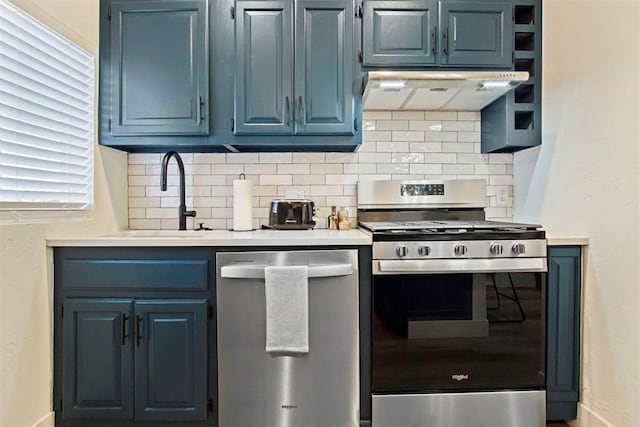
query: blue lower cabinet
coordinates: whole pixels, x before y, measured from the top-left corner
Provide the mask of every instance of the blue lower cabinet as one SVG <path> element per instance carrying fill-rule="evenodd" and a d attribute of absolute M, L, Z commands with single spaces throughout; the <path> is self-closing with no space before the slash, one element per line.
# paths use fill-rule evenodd
<path fill-rule="evenodd" d="M 64 306 L 66 312 L 63 318 L 64 329 L 63 384 L 63 412 L 66 419 L 93 417 L 114 420 L 132 419 L 134 407 L 133 396 L 133 348 L 131 344 L 131 324 L 133 299 L 112 299 L 94 298 L 92 299 L 65 299 Z"/>
<path fill-rule="evenodd" d="M 207 353 L 206 348 L 207 300 L 175 300 L 143 300 L 135 302 L 136 349 L 135 354 L 135 419 L 140 420 L 207 420 Z"/>
<path fill-rule="evenodd" d="M 65 298 L 63 304 L 63 371 L 62 412 L 64 421 L 82 419 L 78 425 L 91 425 L 90 420 L 113 423 L 107 425 L 130 425 L 124 421 L 206 421 L 209 408 L 207 397 L 207 299 L 168 299 L 146 300 L 99 298 Z"/>
<path fill-rule="evenodd" d="M 547 286 L 547 364 L 546 368 L 547 392 L 547 420 L 562 420 L 575 419 L 577 415 L 577 403 L 579 399 L 579 370 L 580 336 L 581 258 L 581 246 L 557 246 L 549 248 L 548 255 L 549 264 Z"/>

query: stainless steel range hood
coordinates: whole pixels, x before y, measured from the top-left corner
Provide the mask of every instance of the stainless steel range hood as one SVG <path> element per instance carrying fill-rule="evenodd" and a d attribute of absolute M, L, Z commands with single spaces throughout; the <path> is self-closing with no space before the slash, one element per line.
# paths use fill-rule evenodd
<path fill-rule="evenodd" d="M 479 111 L 529 78 L 528 72 L 501 71 L 374 71 L 368 73 L 368 79 L 363 98 L 363 110 L 424 110 Z"/>

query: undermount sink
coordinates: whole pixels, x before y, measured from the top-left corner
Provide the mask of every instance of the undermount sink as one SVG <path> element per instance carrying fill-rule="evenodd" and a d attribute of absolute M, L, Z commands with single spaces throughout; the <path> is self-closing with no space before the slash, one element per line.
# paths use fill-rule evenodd
<path fill-rule="evenodd" d="M 150 238 L 197 238 L 212 237 L 212 234 L 216 231 L 206 231 L 184 230 L 180 231 L 176 230 L 128 230 L 106 236 L 104 237 L 127 237 Z"/>

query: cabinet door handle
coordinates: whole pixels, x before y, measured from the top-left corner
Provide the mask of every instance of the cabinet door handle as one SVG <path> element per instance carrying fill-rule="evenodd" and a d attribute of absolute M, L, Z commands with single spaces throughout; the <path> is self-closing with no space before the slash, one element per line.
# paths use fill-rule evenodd
<path fill-rule="evenodd" d="M 128 317 L 125 313 L 121 313 L 121 343 L 123 347 L 126 343 L 126 339 L 129 335 L 125 332 L 127 332 L 127 322 L 129 318 Z"/>
<path fill-rule="evenodd" d="M 135 329 L 136 341 L 136 346 L 140 347 L 140 342 L 143 337 L 142 334 L 142 322 L 143 320 L 141 316 L 137 315 L 136 316 L 136 325 Z"/>
<path fill-rule="evenodd" d="M 290 105 L 289 98 L 287 95 L 285 98 L 285 122 L 287 126 L 290 124 Z"/>
<path fill-rule="evenodd" d="M 201 95 L 198 97 L 197 114 L 197 125 L 200 125 L 204 118 L 203 115 L 203 111 L 204 101 Z"/>
<path fill-rule="evenodd" d="M 298 99 L 298 122 L 301 124 L 303 124 L 303 101 L 302 96 L 299 96 Z"/>
<path fill-rule="evenodd" d="M 431 50 L 433 55 L 435 55 L 437 51 L 437 36 L 436 38 L 437 30 L 437 26 L 435 26 L 431 34 L 431 40 L 432 46 Z"/>
<path fill-rule="evenodd" d="M 447 28 L 443 34 L 443 53 L 448 56 L 448 33 L 449 29 Z"/>

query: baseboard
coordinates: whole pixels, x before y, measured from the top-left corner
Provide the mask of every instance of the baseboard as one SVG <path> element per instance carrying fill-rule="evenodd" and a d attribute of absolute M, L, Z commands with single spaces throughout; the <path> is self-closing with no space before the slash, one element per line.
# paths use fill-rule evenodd
<path fill-rule="evenodd" d="M 55 416 L 54 412 L 50 412 L 50 413 L 46 415 L 41 419 L 39 421 L 32 425 L 32 427 L 54 427 Z"/>
<path fill-rule="evenodd" d="M 606 421 L 584 405 L 580 403 L 578 405 L 578 415 L 577 420 L 573 421 L 569 423 L 571 427 L 616 427 L 613 425 Z"/>

